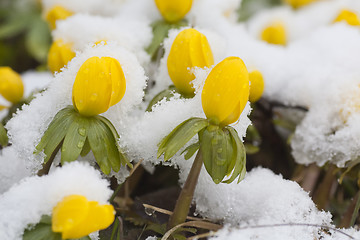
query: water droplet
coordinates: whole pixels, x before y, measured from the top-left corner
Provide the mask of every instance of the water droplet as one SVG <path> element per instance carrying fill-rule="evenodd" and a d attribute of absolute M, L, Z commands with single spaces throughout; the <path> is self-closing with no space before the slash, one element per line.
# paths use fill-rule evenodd
<path fill-rule="evenodd" d="M 151 208 L 145 208 L 145 212 L 148 216 L 152 216 L 155 212 L 155 210 Z"/>
<path fill-rule="evenodd" d="M 98 97 L 98 94 L 97 93 L 93 93 L 92 95 L 91 93 L 90 100 L 92 101 L 96 101 Z"/>
<path fill-rule="evenodd" d="M 223 149 L 222 148 L 218 148 L 217 151 L 217 153 L 222 153 Z"/>
<path fill-rule="evenodd" d="M 77 145 L 78 148 L 82 148 L 84 145 L 84 141 L 79 141 Z"/>
<path fill-rule="evenodd" d="M 81 136 L 85 136 L 86 134 L 86 129 L 84 128 L 80 128 L 79 127 L 78 132 Z"/>

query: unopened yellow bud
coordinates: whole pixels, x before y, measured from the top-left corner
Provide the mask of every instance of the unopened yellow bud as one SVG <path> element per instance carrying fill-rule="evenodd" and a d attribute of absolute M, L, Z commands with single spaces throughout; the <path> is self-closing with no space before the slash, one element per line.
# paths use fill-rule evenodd
<path fill-rule="evenodd" d="M 249 75 L 246 66 L 240 58 L 236 57 L 228 57 L 214 67 L 208 76 L 205 82 L 202 93 L 202 107 L 207 118 L 211 120 L 214 124 L 225 125 L 231 124 L 239 119 L 240 115 L 247 103 L 249 96 Z"/>
<path fill-rule="evenodd" d="M 49 25 L 52 30 L 54 30 L 56 27 L 56 21 L 59 20 L 63 20 L 73 15 L 74 13 L 68 10 L 61 6 L 57 5 L 58 6 L 55 6 L 47 12 L 45 18 Z"/>
<path fill-rule="evenodd" d="M 68 64 L 67 63 L 71 60 L 71 59 L 75 57 L 76 54 L 72 50 L 71 44 L 67 43 L 65 43 L 61 40 L 56 40 L 51 46 L 48 55 L 48 67 L 53 73 L 61 71 L 59 70 Z"/>
<path fill-rule="evenodd" d="M 278 22 L 276 22 L 269 25 L 265 28 L 263 30 L 261 35 L 261 39 L 271 44 L 284 45 L 286 45 L 287 41 L 286 31 L 285 27 L 282 23 Z"/>
<path fill-rule="evenodd" d="M 167 62 L 167 66 L 169 75 L 172 81 L 179 92 L 186 96 L 194 96 L 194 89 L 190 82 L 194 80 L 195 76 L 191 71 L 192 68 L 197 67 L 203 68 L 204 67 L 209 67 L 214 64 L 213 55 L 209 44 L 205 35 L 194 29 L 190 28 L 182 31 L 178 34 L 174 41 L 169 54 Z"/>
<path fill-rule="evenodd" d="M 249 73 L 250 87 L 250 91 L 249 100 L 250 102 L 254 102 L 258 101 L 261 97 L 263 93 L 264 89 L 264 80 L 262 75 L 260 71 L 256 70 L 253 71 Z"/>
<path fill-rule="evenodd" d="M 88 201 L 85 196 L 77 195 L 71 195 L 66 197 L 54 207 L 52 214 L 52 231 L 62 233 L 62 239 L 77 239 L 86 236 L 95 231 L 107 228 L 114 220 L 114 207 L 111 205 L 100 205 L 95 201 Z"/>
<path fill-rule="evenodd" d="M 97 40 L 94 44 L 94 46 L 101 45 L 99 44 L 106 45 L 107 45 L 107 41 L 105 40 L 99 40 L 98 42 Z"/>
<path fill-rule="evenodd" d="M 73 86 L 72 97 L 74 107 L 81 114 L 85 116 L 92 116 L 100 114 L 106 111 L 109 107 L 114 105 L 120 101 L 125 94 L 126 84 L 125 76 L 120 64 L 116 59 L 109 57 L 91 57 L 83 63 L 78 72 Z"/>
<path fill-rule="evenodd" d="M 17 103 L 22 99 L 24 91 L 24 88 L 22 80 L 19 74 L 14 71 L 9 67 L 0 67 L 0 94 L 7 100 L 13 103 Z"/>
<path fill-rule="evenodd" d="M 307 5 L 314 2 L 318 1 L 320 0 L 285 0 L 285 2 L 292 6 L 292 7 L 297 8 Z"/>
<path fill-rule="evenodd" d="M 359 18 L 356 13 L 353 12 L 349 10 L 345 9 L 343 9 L 338 15 L 335 19 L 334 22 L 338 22 L 345 21 L 350 25 L 355 26 L 360 26 L 360 22 Z"/>
<path fill-rule="evenodd" d="M 186 14 L 190 11 L 192 4 L 193 0 L 155 0 L 156 5 L 164 19 L 168 22 L 170 23 L 174 23 L 179 21 L 184 18 Z"/>

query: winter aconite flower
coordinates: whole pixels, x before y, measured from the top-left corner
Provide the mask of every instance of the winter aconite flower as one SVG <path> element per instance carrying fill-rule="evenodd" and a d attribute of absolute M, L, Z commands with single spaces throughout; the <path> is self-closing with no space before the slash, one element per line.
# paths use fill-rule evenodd
<path fill-rule="evenodd" d="M 284 45 L 286 45 L 287 41 L 286 30 L 284 24 L 283 24 L 280 22 L 276 22 L 274 23 L 273 23 L 264 28 L 261 34 L 261 39 L 271 44 Z"/>
<path fill-rule="evenodd" d="M 174 23 L 179 21 L 184 18 L 186 14 L 190 11 L 192 4 L 193 1 L 191 0 L 155 0 L 156 5 L 164 19 L 168 22 L 170 23 Z"/>
<path fill-rule="evenodd" d="M 83 116 L 92 116 L 100 114 L 106 111 L 109 107 L 114 105 L 120 101 L 125 94 L 126 86 L 125 77 L 121 65 L 116 59 L 109 57 L 91 57 L 80 67 L 73 86 L 73 96 L 72 98 L 75 109 Z"/>
<path fill-rule="evenodd" d="M 339 22 L 344 21 L 348 22 L 346 23 L 353 26 L 360 26 L 360 22 L 359 18 L 355 12 L 345 9 L 343 9 L 338 15 L 335 19 L 334 22 Z"/>
<path fill-rule="evenodd" d="M 256 70 L 255 70 L 249 73 L 250 84 L 251 82 L 250 88 L 249 102 L 254 102 L 258 101 L 261 97 L 263 93 L 264 89 L 264 80 L 262 75 L 260 71 Z"/>
<path fill-rule="evenodd" d="M 167 64 L 169 75 L 172 81 L 179 92 L 185 96 L 194 96 L 194 89 L 190 83 L 195 77 L 191 70 L 192 68 L 197 67 L 203 68 L 204 67 L 209 67 L 214 64 L 213 55 L 209 44 L 205 35 L 196 30 L 192 28 L 190 28 L 182 31 L 178 34 L 173 43 L 168 57 Z"/>
<path fill-rule="evenodd" d="M 54 30 L 56 27 L 56 21 L 61 20 L 63 20 L 73 15 L 74 13 L 61 6 L 57 5 L 58 6 L 55 6 L 47 12 L 45 18 L 49 25 L 52 30 Z"/>
<path fill-rule="evenodd" d="M 60 71 L 60 69 L 67 65 L 68 62 L 77 55 L 72 51 L 72 49 L 71 44 L 67 43 L 65 43 L 61 40 L 54 41 L 49 51 L 48 58 L 48 66 L 50 70 L 54 73 Z"/>
<path fill-rule="evenodd" d="M 202 93 L 202 106 L 207 118 L 211 120 L 213 124 L 223 125 L 227 125 L 237 121 L 247 102 L 249 97 L 249 75 L 245 65 L 241 59 L 237 57 L 228 57 L 214 67 L 207 78 Z"/>
<path fill-rule="evenodd" d="M 114 220 L 114 207 L 111 205 L 99 205 L 99 203 L 95 201 L 88 201 L 85 196 L 77 195 L 72 195 L 65 197 L 54 207 L 52 215 L 52 232 L 58 232 L 62 234 L 62 239 L 77 239 L 86 236 L 95 231 L 107 228 Z"/>
<path fill-rule="evenodd" d="M 5 99 L 14 104 L 19 102 L 22 99 L 24 91 L 24 88 L 22 80 L 19 74 L 14 71 L 9 67 L 0 67 L 0 93 Z"/>
<path fill-rule="evenodd" d="M 310 4 L 319 0 L 285 0 L 285 2 L 292 6 L 292 7 L 297 8 Z"/>

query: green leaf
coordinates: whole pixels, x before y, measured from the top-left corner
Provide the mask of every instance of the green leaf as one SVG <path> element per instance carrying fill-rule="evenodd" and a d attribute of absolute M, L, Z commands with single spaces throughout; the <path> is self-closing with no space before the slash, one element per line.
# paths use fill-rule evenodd
<path fill-rule="evenodd" d="M 64 138 L 67 131 L 73 120 L 75 112 L 72 107 L 68 107 L 61 110 L 57 113 L 52 121 L 49 125 L 48 129 L 45 132 L 40 142 L 36 147 L 34 154 L 39 154 L 43 149 L 46 156 L 44 160 L 45 164 L 48 161 L 54 151 Z"/>
<path fill-rule="evenodd" d="M 89 126 L 88 133 L 88 138 L 91 149 L 100 168 L 104 173 L 108 175 L 111 171 L 111 167 L 109 162 L 107 158 L 107 146 L 104 140 L 107 136 L 104 134 L 103 127 L 103 123 L 97 119 L 96 118 L 92 118 Z"/>
<path fill-rule="evenodd" d="M 11 16 L 11 18 L 0 26 L 0 39 L 10 38 L 23 32 L 27 27 L 30 20 L 31 22 L 31 17 L 27 14 L 18 14 Z"/>
<path fill-rule="evenodd" d="M 258 149 L 260 148 L 251 144 L 245 143 L 245 147 L 247 155 L 248 154 L 254 154 L 258 152 L 259 152 L 260 149 Z"/>
<path fill-rule="evenodd" d="M 202 135 L 200 143 L 200 148 L 202 152 L 203 160 L 206 169 L 209 174 L 213 180 L 216 184 L 220 183 L 227 174 L 228 172 L 228 167 L 231 163 L 233 154 L 233 147 L 231 139 L 229 133 L 226 129 L 222 129 L 217 126 L 211 125 L 201 133 Z"/>
<path fill-rule="evenodd" d="M 49 28 L 46 22 L 42 20 L 39 15 L 39 17 L 35 18 L 32 22 L 31 28 L 30 28 L 25 37 L 25 45 L 28 51 L 34 58 L 40 62 L 45 62 L 47 58 L 48 51 L 50 47 L 51 41 L 51 37 L 50 33 Z"/>
<path fill-rule="evenodd" d="M 91 148 L 88 140 L 86 137 L 85 143 L 80 154 L 81 157 L 84 157 L 90 152 Z"/>
<path fill-rule="evenodd" d="M 238 184 L 245 176 L 246 172 L 246 153 L 245 148 L 237 133 L 235 129 L 229 126 L 225 128 L 230 132 L 232 139 L 235 143 L 236 149 L 236 161 L 234 170 L 230 179 L 222 182 L 225 183 L 229 183 L 233 182 L 236 178 L 238 176 L 239 176 L 238 180 Z"/>
<path fill-rule="evenodd" d="M 0 122 L 0 146 L 4 147 L 7 146 L 8 143 L 8 139 L 7 132 L 3 125 Z"/>
<path fill-rule="evenodd" d="M 200 131 L 209 125 L 209 123 L 206 119 L 198 118 L 190 118 L 179 125 L 166 137 L 159 143 L 158 153 L 157 157 L 160 157 L 164 152 L 164 158 L 166 162 L 169 159 L 179 151 L 190 139 Z"/>
<path fill-rule="evenodd" d="M 184 159 L 187 160 L 189 160 L 196 152 L 199 148 L 200 147 L 200 143 L 198 142 L 193 144 L 192 144 L 187 147 L 181 154 L 185 153 L 186 152 L 185 156 L 184 154 Z"/>
<path fill-rule="evenodd" d="M 174 87 L 173 85 L 169 87 L 169 88 L 162 91 L 155 96 L 150 102 L 146 110 L 147 112 L 151 112 L 152 111 L 152 107 L 162 100 L 162 99 L 166 98 L 167 101 L 172 97 L 174 96 L 174 91 L 176 91 L 175 85 Z"/>

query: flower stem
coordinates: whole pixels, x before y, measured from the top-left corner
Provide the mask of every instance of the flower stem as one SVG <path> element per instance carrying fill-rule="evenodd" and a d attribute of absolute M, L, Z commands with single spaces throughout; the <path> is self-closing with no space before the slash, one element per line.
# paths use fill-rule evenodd
<path fill-rule="evenodd" d="M 201 147 L 198 151 L 188 176 L 179 196 L 174 209 L 173 213 L 170 217 L 167 227 L 168 230 L 174 227 L 179 224 L 184 223 L 188 214 L 193 197 L 194 193 L 202 166 L 203 163 L 201 151 Z"/>
<path fill-rule="evenodd" d="M 38 171 L 37 175 L 40 176 L 47 175 L 49 172 L 51 166 L 55 157 L 60 149 L 62 145 L 63 141 L 61 141 L 54 151 L 49 159 L 46 164 L 43 165 L 43 168 Z"/>

